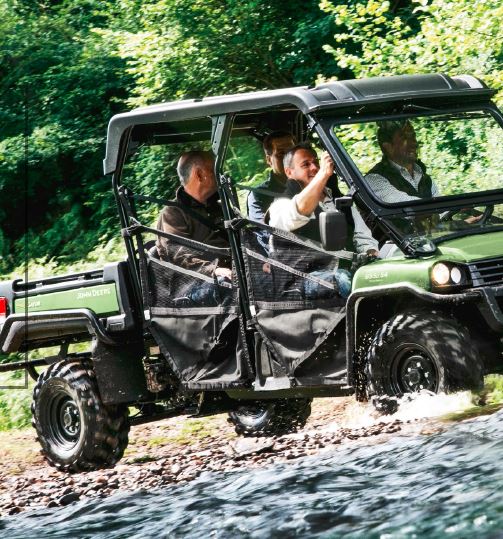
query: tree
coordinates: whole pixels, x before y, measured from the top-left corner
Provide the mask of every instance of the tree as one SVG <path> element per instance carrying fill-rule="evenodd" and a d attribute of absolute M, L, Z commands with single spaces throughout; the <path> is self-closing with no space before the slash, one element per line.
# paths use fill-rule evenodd
<path fill-rule="evenodd" d="M 24 198 L 28 201 L 28 220 L 31 255 L 64 255 L 76 259 L 89 249 L 89 238 L 84 238 L 87 228 L 100 229 L 92 226 L 95 218 L 101 224 L 105 215 L 111 220 L 115 213 L 110 204 L 105 208 L 97 195 L 96 184 L 102 177 L 101 166 L 107 122 L 111 114 L 123 107 L 122 102 L 127 94 L 128 81 L 121 58 L 110 54 L 109 43 L 93 29 L 107 20 L 106 10 L 111 2 L 67 1 L 51 3 L 8 0 L 0 8 L 0 105 L 2 124 L 2 135 L 0 145 L 0 194 L 4 202 L 0 209 L 3 234 L 12 241 L 19 239 L 24 231 Z M 28 148 L 28 191 L 23 190 L 25 178 L 25 142 Z M 77 239 L 70 250 L 68 242 Z"/>
<path fill-rule="evenodd" d="M 342 28 L 335 36 L 338 46 L 328 45 L 324 49 L 332 54 L 340 68 L 347 68 L 357 77 L 403 74 L 443 72 L 449 74 L 467 73 L 480 77 L 492 87 L 499 88 L 503 81 L 503 29 L 500 23 L 503 12 L 503 6 L 499 0 L 412 0 L 412 16 L 403 17 L 403 11 L 394 13 L 389 1 L 381 2 L 374 0 L 361 1 L 342 6 L 329 0 L 322 0 L 321 9 L 333 18 L 335 24 Z M 347 52 L 352 48 L 354 52 Z"/>
<path fill-rule="evenodd" d="M 331 19 L 319 11 L 318 0 L 293 0 L 289 2 L 266 2 L 258 0 L 159 0 L 144 2 L 133 0 L 121 0 L 120 9 L 126 22 L 124 31 L 124 18 L 113 31 L 121 57 L 127 60 L 130 71 L 137 83 L 130 103 L 137 105 L 159 101 L 307 84 L 312 84 L 319 72 L 332 77 L 339 71 L 331 56 L 322 49 L 323 44 L 331 41 L 335 28 Z"/>

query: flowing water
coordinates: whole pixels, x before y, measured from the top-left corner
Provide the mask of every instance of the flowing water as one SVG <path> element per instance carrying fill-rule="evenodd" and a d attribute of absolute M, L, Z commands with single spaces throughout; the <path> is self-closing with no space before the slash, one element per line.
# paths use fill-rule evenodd
<path fill-rule="evenodd" d="M 492 414 L 447 425 L 438 431 L 433 427 L 428 435 L 418 433 L 398 434 L 378 443 L 370 439 L 340 446 L 334 451 L 267 468 L 202 475 L 193 482 L 156 491 L 117 495 L 104 500 L 83 501 L 65 508 L 40 510 L 0 520 L 0 538 L 89 537 L 95 539 L 184 537 L 191 538 L 270 538 L 307 537 L 336 538 L 340 537 L 385 538 L 419 537 L 490 538 L 503 537 L 503 409 Z M 417 417 L 418 411 L 428 417 L 468 406 L 462 396 L 455 399 L 437 396 L 401 405 L 398 415 L 404 419 Z M 364 409 L 355 405 L 349 419 L 354 423 L 362 425 L 374 421 Z"/>

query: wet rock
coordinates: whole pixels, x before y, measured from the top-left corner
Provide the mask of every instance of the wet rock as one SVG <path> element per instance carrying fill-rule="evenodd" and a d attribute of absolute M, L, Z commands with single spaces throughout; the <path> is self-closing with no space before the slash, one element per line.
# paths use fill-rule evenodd
<path fill-rule="evenodd" d="M 378 414 L 387 415 L 391 415 L 397 412 L 399 406 L 397 397 L 381 396 L 375 396 L 371 398 L 371 403 Z"/>
<path fill-rule="evenodd" d="M 274 450 L 274 439 L 268 438 L 243 438 L 231 445 L 231 447 L 236 456 L 235 458 L 242 458 L 248 455 L 259 453 L 267 451 Z"/>
<path fill-rule="evenodd" d="M 58 501 L 59 505 L 65 506 L 75 502 L 79 500 L 80 499 L 80 495 L 75 492 L 70 492 L 60 497 Z"/>
<path fill-rule="evenodd" d="M 95 482 L 97 484 L 102 485 L 107 483 L 108 482 L 108 478 L 102 475 L 103 476 L 100 476 L 96 477 Z"/>

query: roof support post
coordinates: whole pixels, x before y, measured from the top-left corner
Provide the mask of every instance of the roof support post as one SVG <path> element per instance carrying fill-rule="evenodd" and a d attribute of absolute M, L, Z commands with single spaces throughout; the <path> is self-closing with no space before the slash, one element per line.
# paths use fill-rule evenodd
<path fill-rule="evenodd" d="M 213 117 L 212 138 L 212 150 L 215 156 L 215 174 L 223 212 L 224 218 L 227 222 L 238 216 L 234 214 L 232 202 L 229 198 L 229 193 L 231 192 L 230 185 L 227 186 L 224 184 L 230 180 L 223 175 L 223 161 L 224 163 L 229 138 L 233 122 L 233 115 L 229 114 Z M 239 231 L 235 230 L 231 228 L 227 228 L 230 246 L 236 270 L 240 292 L 239 296 L 241 308 L 247 322 L 252 320 L 248 299 L 248 292 L 245 274 L 245 267 L 240 247 Z"/>

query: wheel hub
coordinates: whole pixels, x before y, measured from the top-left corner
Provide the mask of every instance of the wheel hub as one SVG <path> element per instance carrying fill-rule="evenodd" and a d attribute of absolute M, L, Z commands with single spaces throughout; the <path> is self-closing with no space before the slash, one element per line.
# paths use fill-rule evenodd
<path fill-rule="evenodd" d="M 437 370 L 434 362 L 425 351 L 421 350 L 406 348 L 400 352 L 396 358 L 393 379 L 394 384 L 399 393 L 407 393 L 425 390 L 436 392 L 438 383 L 438 379 Z"/>
<path fill-rule="evenodd" d="M 74 446 L 77 442 L 79 438 L 81 427 L 81 420 L 79 408 L 74 400 L 65 391 L 61 391 L 53 396 L 53 400 L 49 403 L 48 418 L 48 426 L 50 433 L 50 437 L 53 442 L 63 448 L 69 448 Z"/>
<path fill-rule="evenodd" d="M 61 420 L 61 424 L 66 433 L 71 436 L 75 436 L 78 432 L 80 428 L 80 417 L 78 409 L 73 401 L 69 401 L 62 406 L 61 413 L 62 418 Z"/>

